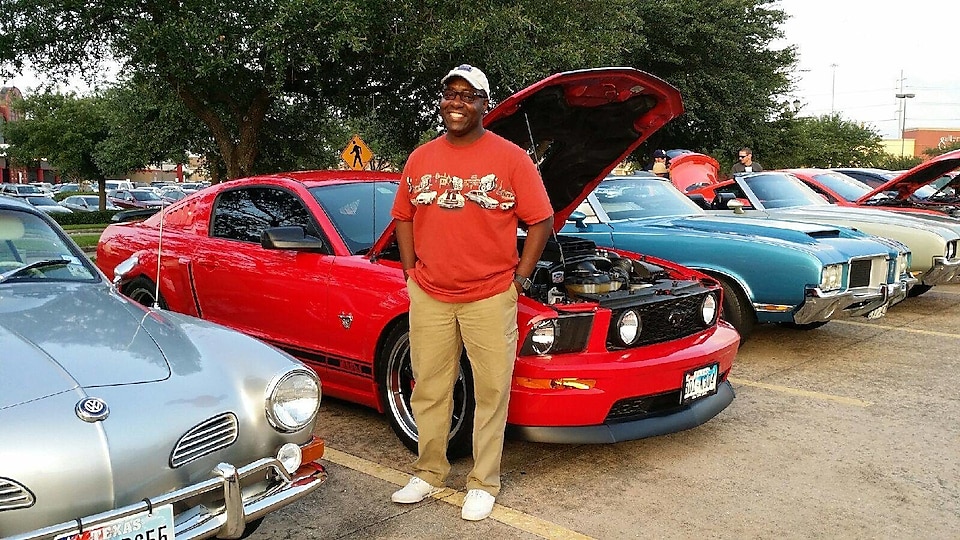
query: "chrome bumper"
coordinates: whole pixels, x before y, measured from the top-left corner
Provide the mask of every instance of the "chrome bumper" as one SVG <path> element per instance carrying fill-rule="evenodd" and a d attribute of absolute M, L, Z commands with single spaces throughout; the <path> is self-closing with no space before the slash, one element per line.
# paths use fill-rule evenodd
<path fill-rule="evenodd" d="M 922 274 L 920 278 L 923 285 L 932 286 L 944 284 L 960 280 L 960 260 L 948 260 L 943 257 L 934 257 L 933 261 L 933 265 L 930 269 Z"/>
<path fill-rule="evenodd" d="M 112 521 L 130 516 L 168 504 L 174 504 L 175 540 L 190 540 L 214 537 L 223 538 L 240 538 L 247 524 L 308 494 L 318 488 L 326 481 L 327 473 L 321 465 L 311 462 L 303 464 L 293 475 L 288 474 L 277 458 L 263 458 L 239 469 L 229 464 L 221 463 L 212 471 L 212 477 L 202 482 L 121 508 L 63 523 L 14 537 L 7 540 L 25 540 L 54 538 L 66 534 L 74 534 L 101 526 Z M 261 476 L 265 473 L 274 478 L 266 488 L 252 493 L 241 493 L 241 487 L 244 477 Z M 220 507 L 210 507 L 202 505 L 180 510 L 176 504 L 203 495 L 216 495 L 224 501 Z"/>
<path fill-rule="evenodd" d="M 823 293 L 819 288 L 809 289 L 803 303 L 794 315 L 794 323 L 799 324 L 805 324 L 828 321 L 842 317 L 852 317 L 863 316 L 869 318 L 879 318 L 885 315 L 887 308 L 905 299 L 910 289 L 919 281 L 914 278 L 902 280 L 895 284 L 883 284 L 878 288 L 865 293 L 858 291 L 847 291 L 836 294 Z"/>

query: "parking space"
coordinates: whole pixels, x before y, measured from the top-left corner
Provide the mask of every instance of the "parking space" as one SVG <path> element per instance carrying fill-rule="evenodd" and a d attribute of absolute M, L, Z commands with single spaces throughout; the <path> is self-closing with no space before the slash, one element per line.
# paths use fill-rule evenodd
<path fill-rule="evenodd" d="M 389 494 L 408 479 L 413 456 L 397 441 L 384 418 L 369 409 L 330 399 L 323 403 L 319 433 L 327 440 L 330 481 L 314 495 L 268 517 L 251 539 L 294 538 L 768 538 L 772 537 L 891 538 L 955 538 L 960 526 L 960 358 L 960 286 L 938 287 L 920 297 L 906 300 L 880 320 L 838 321 L 808 332 L 762 326 L 741 349 L 731 378 L 738 397 L 728 409 L 702 427 L 672 435 L 613 445 L 550 445 L 508 440 L 504 453 L 503 490 L 493 517 L 477 524 L 460 520 L 459 507 L 470 460 L 455 461 L 447 492 L 415 506 L 391 504 Z"/>

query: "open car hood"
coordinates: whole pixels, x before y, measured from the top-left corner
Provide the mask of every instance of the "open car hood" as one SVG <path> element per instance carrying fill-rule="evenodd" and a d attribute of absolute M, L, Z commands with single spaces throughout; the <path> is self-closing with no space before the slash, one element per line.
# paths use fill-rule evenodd
<path fill-rule="evenodd" d="M 924 162 L 885 183 L 858 199 L 858 204 L 869 200 L 878 194 L 883 193 L 896 192 L 896 199 L 905 200 L 922 187 L 927 185 L 951 171 L 960 167 L 960 150 L 955 150 Z M 956 188 L 960 181 L 960 174 L 949 184 Z"/>
<path fill-rule="evenodd" d="M 679 190 L 685 193 L 692 190 L 719 182 L 720 176 L 720 166 L 718 161 L 712 157 L 701 153 L 688 152 L 679 154 L 670 160 L 670 180 Z"/>
<path fill-rule="evenodd" d="M 620 67 L 581 70 L 555 74 L 514 94 L 490 111 L 484 118 L 484 127 L 526 149 L 537 163 L 554 211 L 554 229 L 559 232 L 570 214 L 605 177 L 611 170 L 652 134 L 684 111 L 679 90 L 661 79 L 637 69 Z"/>

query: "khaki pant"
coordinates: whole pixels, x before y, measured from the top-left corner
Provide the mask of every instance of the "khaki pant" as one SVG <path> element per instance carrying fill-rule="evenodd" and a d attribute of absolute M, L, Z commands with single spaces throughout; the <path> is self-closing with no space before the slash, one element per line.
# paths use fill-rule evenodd
<path fill-rule="evenodd" d="M 458 375 L 461 352 L 465 346 L 473 373 L 476 404 L 473 431 L 473 451 L 474 465 L 465 484 L 467 489 L 483 489 L 496 497 L 500 489 L 500 468 L 512 374 L 515 360 L 518 335 L 517 320 L 517 292 L 512 284 L 507 291 L 486 299 L 467 303 L 449 303 L 436 300 L 422 291 L 413 280 L 408 280 L 411 358 L 416 383 L 410 400 L 419 433 L 418 459 L 413 464 L 415 475 L 435 486 L 443 486 L 450 471 L 450 465 L 446 455 L 453 405 L 453 388 Z"/>

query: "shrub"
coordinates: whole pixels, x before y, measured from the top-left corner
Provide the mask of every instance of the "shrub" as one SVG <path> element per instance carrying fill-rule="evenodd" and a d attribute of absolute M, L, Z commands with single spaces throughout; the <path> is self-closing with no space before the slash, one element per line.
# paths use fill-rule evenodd
<path fill-rule="evenodd" d="M 108 211 L 76 212 L 69 214 L 53 214 L 51 217 L 61 225 L 107 224 L 111 223 L 111 218 L 119 211 L 113 210 Z"/>

